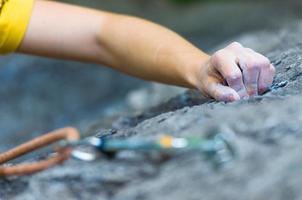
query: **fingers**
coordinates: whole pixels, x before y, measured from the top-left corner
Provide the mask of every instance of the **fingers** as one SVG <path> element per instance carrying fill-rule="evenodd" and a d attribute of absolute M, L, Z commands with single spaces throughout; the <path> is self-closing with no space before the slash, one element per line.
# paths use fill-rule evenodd
<path fill-rule="evenodd" d="M 260 74 L 258 87 L 259 94 L 262 94 L 266 92 L 272 84 L 273 83 L 273 79 L 275 74 L 275 67 L 271 64 L 269 64 L 269 67 L 261 71 Z"/>
<path fill-rule="evenodd" d="M 262 94 L 271 86 L 275 72 L 275 68 L 266 57 L 248 48 L 244 48 L 241 44 L 235 42 L 225 48 L 218 51 L 214 54 L 206 65 L 202 78 L 202 82 L 201 89 L 211 96 L 220 101 L 233 101 L 255 95 Z"/>
<path fill-rule="evenodd" d="M 242 53 L 242 55 L 238 60 L 239 65 L 242 70 L 244 82 L 244 84 L 246 88 L 246 90 L 249 96 L 253 96 L 258 95 L 258 81 L 260 73 L 260 64 L 257 63 L 256 60 L 253 55 Z"/>
<path fill-rule="evenodd" d="M 224 93 L 218 89 L 222 88 L 226 90 L 230 93 L 230 88 L 238 94 L 240 98 L 244 98 L 250 96 L 254 96 L 259 94 L 263 94 L 271 85 L 275 74 L 275 70 L 274 66 L 270 63 L 269 59 L 262 55 L 248 48 L 244 48 L 243 46 L 238 43 L 234 42 L 225 48 L 216 52 L 211 58 L 210 63 L 210 67 L 215 68 L 226 82 L 228 84 L 224 86 L 220 84 L 219 86 L 215 85 L 215 92 L 219 91 L 222 93 Z M 219 95 L 215 94 L 214 98 L 219 97 Z M 227 90 L 226 86 L 230 86 Z"/>
<path fill-rule="evenodd" d="M 213 65 L 226 81 L 228 86 L 237 92 L 241 99 L 242 98 L 248 97 L 248 95 L 245 87 L 241 70 L 237 64 L 236 61 L 236 57 L 232 54 L 234 53 L 225 50 L 221 50 L 217 52 L 212 56 L 212 63 Z M 224 89 L 226 89 L 225 86 Z"/>
<path fill-rule="evenodd" d="M 238 100 L 240 100 L 240 97 L 238 93 L 233 89 L 227 86 L 222 85 L 219 81 L 215 80 L 213 80 L 209 82 L 207 86 L 207 94 L 211 96 L 217 100 L 218 101 L 230 102 Z"/>
<path fill-rule="evenodd" d="M 273 81 L 273 78 L 275 74 L 275 70 L 274 66 L 270 63 L 269 59 L 262 55 L 248 48 L 244 48 L 244 52 L 243 50 L 241 56 L 238 60 L 239 60 L 239 65 L 243 72 L 244 79 L 244 83 L 246 87 L 247 91 L 250 96 L 261 94 L 268 90 Z"/>

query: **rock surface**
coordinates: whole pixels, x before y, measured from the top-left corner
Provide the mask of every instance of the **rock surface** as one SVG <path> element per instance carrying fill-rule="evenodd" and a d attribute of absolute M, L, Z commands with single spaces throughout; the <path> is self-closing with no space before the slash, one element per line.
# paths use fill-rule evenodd
<path fill-rule="evenodd" d="M 89 163 L 71 160 L 62 165 L 31 176 L 16 178 L 0 179 L 0 199 L 15 199 L 19 200 L 40 199 L 108 199 L 112 200 L 155 199 L 195 200 L 200 199 L 214 200 L 219 199 L 273 200 L 290 199 L 302 199 L 302 193 L 300 188 L 302 184 L 301 170 L 302 160 L 301 156 L 302 126 L 302 64 L 302 25 L 298 23 L 290 26 L 276 34 L 279 40 L 267 54 L 277 68 L 275 82 L 288 81 L 287 86 L 269 92 L 262 96 L 227 104 L 215 102 L 205 98 L 193 91 L 185 93 L 156 108 L 150 110 L 137 117 L 122 118 L 114 122 L 111 130 L 103 130 L 98 133 L 99 136 L 110 134 L 116 137 L 155 137 L 164 133 L 168 133 L 177 136 L 204 136 L 209 126 L 220 126 L 227 127 L 235 133 L 238 155 L 231 168 L 224 170 L 215 170 L 209 161 L 204 160 L 197 154 L 181 154 L 166 160 L 162 160 L 135 153 L 125 152 L 118 154 L 116 158 L 110 160 L 103 158 Z"/>
<path fill-rule="evenodd" d="M 0 151 L 16 145 L 35 136 L 53 129 L 68 125 L 76 126 L 85 134 L 87 127 L 91 124 L 97 124 L 96 127 L 110 127 L 112 120 L 118 116 L 125 116 L 134 111 L 140 111 L 161 102 L 182 90 L 164 86 L 154 86 L 142 81 L 122 75 L 109 69 L 99 67 L 94 65 L 39 58 L 21 55 L 14 55 L 0 59 L 0 97 L 0 125 L 1 129 L 0 140 L 1 140 Z M 274 33 L 267 33 L 267 30 L 273 30 L 279 27 L 295 18 L 301 18 L 301 4 L 300 0 L 283 1 L 279 0 L 253 1 L 249 0 L 241 1 L 219 1 L 219 3 L 207 1 L 201 4 L 197 3 L 188 4 L 179 6 L 162 0 L 122 0 L 92 0 L 88 1 L 78 0 L 64 0 L 69 2 L 82 4 L 87 6 L 145 17 L 171 28 L 184 35 L 204 50 L 208 51 L 221 42 L 241 34 L 261 29 L 266 31 L 248 36 L 244 35 L 239 39 L 245 44 L 263 52 L 269 52 L 274 45 L 278 44 L 279 36 Z M 270 45 L 262 45 L 263 41 L 269 41 Z M 127 123 L 124 119 L 115 124 Z M 229 19 L 227 24 L 225 19 Z M 93 134 L 89 130 L 88 134 Z M 249 13 L 250 9 L 254 11 Z M 103 123 L 99 122 L 101 118 Z"/>
<path fill-rule="evenodd" d="M 127 94 L 129 90 L 135 89 L 147 83 L 121 74 L 110 69 L 100 67 L 96 65 L 87 64 L 20 55 L 12 55 L 0 59 L 0 79 L 2 84 L 0 86 L 0 124 L 1 130 L 0 139 L 2 142 L 0 146 L 0 151 L 36 136 L 41 133 L 70 124 L 83 130 L 91 121 L 113 113 L 126 111 L 125 101 L 120 100 Z M 123 87 L 120 87 L 120 82 L 124 82 Z"/>

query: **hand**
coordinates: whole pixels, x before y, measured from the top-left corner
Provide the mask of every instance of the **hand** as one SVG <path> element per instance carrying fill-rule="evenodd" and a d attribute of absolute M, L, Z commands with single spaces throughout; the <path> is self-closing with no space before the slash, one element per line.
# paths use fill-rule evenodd
<path fill-rule="evenodd" d="M 218 51 L 211 56 L 206 64 L 202 66 L 198 73 L 199 75 L 199 80 L 197 84 L 199 89 L 206 94 L 220 101 L 224 101 L 228 102 L 243 99 L 263 93 L 268 90 L 272 83 L 275 72 L 275 68 L 266 57 L 248 48 L 243 47 L 242 45 L 236 42 L 234 42 L 225 48 Z"/>

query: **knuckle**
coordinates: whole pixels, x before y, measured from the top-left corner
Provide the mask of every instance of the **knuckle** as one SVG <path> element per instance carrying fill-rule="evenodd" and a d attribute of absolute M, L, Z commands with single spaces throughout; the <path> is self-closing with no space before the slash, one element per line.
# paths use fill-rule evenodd
<path fill-rule="evenodd" d="M 262 67 L 261 66 L 259 63 L 252 60 L 248 60 L 250 61 L 246 62 L 246 67 L 248 71 L 251 71 L 258 70 Z"/>
<path fill-rule="evenodd" d="M 231 74 L 227 74 L 225 78 L 227 79 L 227 81 L 234 83 L 232 82 L 237 82 L 241 80 L 242 78 L 242 74 L 240 73 L 233 73 Z"/>
<path fill-rule="evenodd" d="M 270 61 L 266 58 L 262 56 L 257 58 L 251 59 L 249 60 L 247 66 L 248 69 L 257 70 L 268 68 L 270 67 Z"/>
<path fill-rule="evenodd" d="M 255 51 L 253 49 L 249 48 L 244 48 L 245 51 L 249 53 L 255 53 Z"/>
<path fill-rule="evenodd" d="M 234 48 L 241 48 L 242 46 L 239 42 L 235 41 L 233 42 L 229 45 L 229 47 Z"/>
<path fill-rule="evenodd" d="M 267 58 L 263 56 L 262 55 L 260 60 L 259 58 L 259 65 L 264 68 L 269 68 L 270 66 L 270 60 Z"/>
<path fill-rule="evenodd" d="M 246 65 L 247 69 L 252 70 L 257 70 L 265 68 L 269 68 L 271 64 L 270 60 L 266 57 L 258 53 L 257 53 L 250 49 L 250 50 L 247 51 L 252 51 L 254 52 L 250 52 L 246 58 Z M 250 48 L 245 48 L 248 49 Z"/>
<path fill-rule="evenodd" d="M 276 68 L 272 65 L 270 65 L 270 69 L 269 67 L 271 73 L 274 75 L 276 72 Z"/>
<path fill-rule="evenodd" d="M 226 54 L 225 50 L 224 49 L 220 49 L 222 50 L 219 50 L 212 55 L 211 59 L 211 63 L 216 66 L 217 65 L 219 65 L 221 60 L 222 60 L 222 59 Z"/>
<path fill-rule="evenodd" d="M 256 60 L 259 64 L 260 65 L 264 67 L 269 67 L 270 63 L 271 63 L 269 59 L 263 55 L 259 53 L 255 52 L 256 56 L 255 54 Z"/>
<path fill-rule="evenodd" d="M 263 56 L 263 60 L 264 64 L 265 64 L 269 66 L 271 63 L 269 59 L 267 57 Z"/>
<path fill-rule="evenodd" d="M 217 51 L 213 54 L 213 58 L 219 59 L 225 56 L 225 51 L 226 50 L 222 49 Z"/>

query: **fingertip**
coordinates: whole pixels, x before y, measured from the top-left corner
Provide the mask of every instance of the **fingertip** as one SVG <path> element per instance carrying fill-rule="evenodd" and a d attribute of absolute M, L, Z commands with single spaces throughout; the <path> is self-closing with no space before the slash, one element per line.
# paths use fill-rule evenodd
<path fill-rule="evenodd" d="M 241 99 L 240 95 L 233 89 L 229 87 L 225 86 L 220 86 L 219 89 L 216 90 L 220 91 L 217 93 L 219 94 L 216 99 L 220 101 L 229 102 L 233 102 Z"/>
<path fill-rule="evenodd" d="M 270 64 L 270 67 L 269 67 L 271 75 L 274 76 L 275 76 L 276 70 L 275 66 L 272 64 Z"/>
<path fill-rule="evenodd" d="M 229 99 L 229 102 L 233 102 L 241 99 L 239 94 L 236 92 L 231 94 L 230 95 L 228 99 Z"/>
<path fill-rule="evenodd" d="M 217 100 L 219 101 L 228 102 L 233 102 L 239 100 L 240 100 L 240 99 L 239 95 L 234 95 L 236 94 L 228 93 L 230 94 L 225 94 L 220 96 Z"/>

